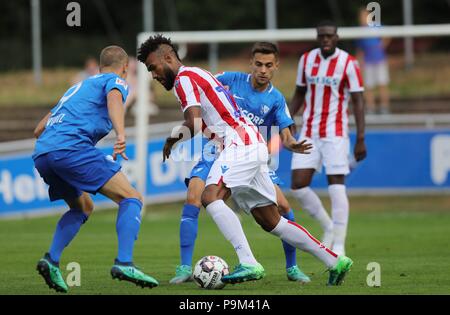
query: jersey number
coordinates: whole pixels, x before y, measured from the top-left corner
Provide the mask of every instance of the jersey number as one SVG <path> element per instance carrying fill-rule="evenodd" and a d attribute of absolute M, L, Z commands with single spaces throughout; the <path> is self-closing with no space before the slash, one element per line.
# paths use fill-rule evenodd
<path fill-rule="evenodd" d="M 58 103 L 58 106 L 52 114 L 51 116 L 54 116 L 59 110 L 67 100 L 68 100 L 75 94 L 76 94 L 81 87 L 82 83 L 82 81 L 68 89 L 66 93 L 63 96 Z"/>

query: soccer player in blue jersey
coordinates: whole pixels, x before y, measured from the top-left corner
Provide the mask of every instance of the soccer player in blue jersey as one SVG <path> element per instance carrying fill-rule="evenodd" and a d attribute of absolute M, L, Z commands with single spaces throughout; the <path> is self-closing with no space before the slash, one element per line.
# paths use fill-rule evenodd
<path fill-rule="evenodd" d="M 100 57 L 100 74 L 88 78 L 69 88 L 53 109 L 40 122 L 35 130 L 36 142 L 33 160 L 40 175 L 49 186 L 49 196 L 51 201 L 63 199 L 69 207 L 57 224 L 50 249 L 37 264 L 37 270 L 49 287 L 59 292 L 67 292 L 68 288 L 62 277 L 59 267 L 60 258 L 64 249 L 72 240 L 93 211 L 94 205 L 89 193 L 95 194 L 99 192 L 118 204 L 119 208 L 116 224 L 116 230 L 118 238 L 118 253 L 111 271 L 112 279 L 126 280 L 143 287 L 154 287 L 158 285 L 157 281 L 134 266 L 132 258 L 134 243 L 137 238 L 141 221 L 142 196 L 134 189 L 120 170 L 121 166 L 116 161 L 118 156 L 128 159 L 125 153 L 126 146 L 124 120 L 124 106 L 128 93 L 128 87 L 125 81 L 128 69 L 128 54 L 119 46 L 108 46 L 102 50 Z M 113 128 L 117 136 L 112 156 L 107 156 L 95 147 L 96 143 L 109 133 Z"/>
<path fill-rule="evenodd" d="M 251 73 L 231 72 L 225 72 L 215 76 L 225 87 L 226 85 L 242 111 L 262 132 L 270 140 L 272 126 L 278 127 L 279 132 L 282 143 L 289 150 L 293 144 L 297 144 L 288 127 L 294 124 L 289 112 L 284 96 L 271 84 L 271 80 L 279 65 L 279 53 L 276 45 L 266 42 L 255 43 L 252 49 L 251 68 Z M 180 226 L 180 241 L 181 263 L 176 269 L 176 276 L 169 282 L 176 284 L 190 280 L 192 271 L 192 256 L 197 232 L 198 216 L 201 205 L 201 197 L 209 171 L 214 161 L 214 146 L 208 143 L 203 150 L 201 159 L 193 169 L 188 180 L 188 189 L 186 201 L 183 208 Z M 310 282 L 310 278 L 300 270 L 296 262 L 296 248 L 283 241 L 283 247 L 286 259 L 286 268 L 288 280 L 304 283 Z M 279 187 L 281 182 L 274 170 L 269 173 L 275 186 L 279 211 L 287 220 L 294 221 L 294 214 L 286 198 Z M 266 127 L 266 132 L 262 127 Z"/>

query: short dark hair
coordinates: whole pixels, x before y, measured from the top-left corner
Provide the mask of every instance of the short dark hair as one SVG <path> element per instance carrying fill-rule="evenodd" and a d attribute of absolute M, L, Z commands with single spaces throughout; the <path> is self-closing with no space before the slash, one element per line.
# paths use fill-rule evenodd
<path fill-rule="evenodd" d="M 334 21 L 328 20 L 324 20 L 320 21 L 316 26 L 316 30 L 317 29 L 320 27 L 325 27 L 329 26 L 334 27 L 336 32 L 337 32 L 338 27 L 336 23 Z"/>
<path fill-rule="evenodd" d="M 109 67 L 117 67 L 127 63 L 128 61 L 128 56 L 124 49 L 119 46 L 113 45 L 105 47 L 101 52 L 100 57 L 100 68 Z"/>
<path fill-rule="evenodd" d="M 165 37 L 161 34 L 156 34 L 158 35 L 151 36 L 143 43 L 141 45 L 137 52 L 137 58 L 140 62 L 145 63 L 146 59 L 147 59 L 149 54 L 156 51 L 162 45 L 167 45 L 171 47 L 174 53 L 178 60 L 180 60 L 177 50 L 177 49 L 173 44 L 170 39 L 170 38 Z"/>
<path fill-rule="evenodd" d="M 279 51 L 277 45 L 273 44 L 275 43 L 267 42 L 257 42 L 253 45 L 252 50 L 252 55 L 253 57 L 256 53 L 269 54 L 274 54 L 277 59 L 279 56 Z"/>

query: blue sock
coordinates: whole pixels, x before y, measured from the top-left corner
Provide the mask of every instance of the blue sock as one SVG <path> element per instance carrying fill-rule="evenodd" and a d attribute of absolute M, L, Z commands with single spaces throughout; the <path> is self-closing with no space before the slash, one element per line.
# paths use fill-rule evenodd
<path fill-rule="evenodd" d="M 286 269 L 296 265 L 296 248 L 289 244 L 284 241 L 282 241 L 282 243 L 285 255 L 286 261 Z M 294 222 L 295 221 L 294 214 L 293 210 L 291 209 L 288 213 L 283 215 L 283 217 L 290 221 Z"/>
<path fill-rule="evenodd" d="M 118 238 L 118 255 L 116 259 L 116 263 L 132 263 L 134 244 L 137 238 L 140 227 L 141 216 L 140 214 L 142 206 L 141 201 L 135 198 L 128 198 L 122 200 L 119 204 L 119 209 L 116 224 L 116 230 Z"/>
<path fill-rule="evenodd" d="M 72 240 L 78 232 L 81 226 L 89 217 L 80 210 L 75 209 L 71 209 L 63 214 L 63 215 L 58 222 L 51 246 L 49 252 L 50 257 L 53 262 L 59 263 L 62 252 L 64 249 Z"/>
<path fill-rule="evenodd" d="M 193 205 L 189 204 L 185 204 L 183 208 L 181 220 L 180 225 L 180 244 L 181 264 L 192 266 L 192 259 L 196 237 L 197 237 L 198 223 L 198 217 L 200 209 Z"/>

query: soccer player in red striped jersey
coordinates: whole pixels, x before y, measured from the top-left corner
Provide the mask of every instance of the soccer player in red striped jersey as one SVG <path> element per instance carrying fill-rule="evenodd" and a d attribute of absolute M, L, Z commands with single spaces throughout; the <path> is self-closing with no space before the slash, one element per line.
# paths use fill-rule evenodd
<path fill-rule="evenodd" d="M 223 149 L 211 167 L 202 196 L 202 203 L 224 236 L 233 246 L 239 259 L 239 264 L 233 272 L 221 278 L 224 283 L 234 283 L 261 279 L 265 274 L 264 268 L 257 261 L 253 255 L 239 220 L 234 212 L 224 203 L 224 199 L 230 194 L 239 207 L 253 216 L 258 224 L 266 231 L 277 236 L 294 247 L 307 251 L 315 256 L 325 264 L 330 272 L 328 285 L 339 285 L 353 263 L 349 257 L 337 255 L 318 241 L 303 227 L 280 216 L 277 206 L 276 192 L 269 175 L 268 162 L 269 158 L 267 145 L 256 126 L 242 114 L 233 97 L 211 73 L 198 67 L 187 67 L 182 64 L 176 51 L 170 40 L 161 35 L 157 35 L 150 38 L 141 45 L 138 52 L 138 59 L 145 64 L 152 76 L 168 90 L 174 88 L 174 92 L 181 105 L 185 119 L 182 128 L 172 132 L 171 136 L 167 138 L 163 150 L 163 161 L 170 156 L 172 148 L 178 141 L 188 140 L 203 129 L 219 138 L 223 144 Z M 293 151 L 303 152 L 303 143 L 298 143 L 292 147 Z"/>
<path fill-rule="evenodd" d="M 348 133 L 348 102 L 351 97 L 357 130 L 356 141 L 353 153 L 356 161 L 360 161 L 364 159 L 367 153 L 364 138 L 365 132 L 363 90 L 363 84 L 359 67 L 356 59 L 345 51 L 337 47 L 338 37 L 336 24 L 330 21 L 325 21 L 318 24 L 317 29 L 317 39 L 320 47 L 303 54 L 299 61 L 295 92 L 290 106 L 291 116 L 300 111 L 304 112 L 300 137 L 307 140 L 313 144 L 313 149 L 310 155 L 303 155 L 294 153 L 292 161 L 292 179 L 291 186 L 293 194 L 305 210 L 320 223 L 324 231 L 323 241 L 324 245 L 331 248 L 338 254 L 345 255 L 345 242 L 349 213 L 349 204 L 345 184 L 345 176 L 350 172 L 349 165 L 350 148 Z M 321 171 L 322 164 L 325 168 L 328 181 L 328 189 L 331 201 L 331 220 L 315 192 L 309 187 L 315 171 Z"/>

